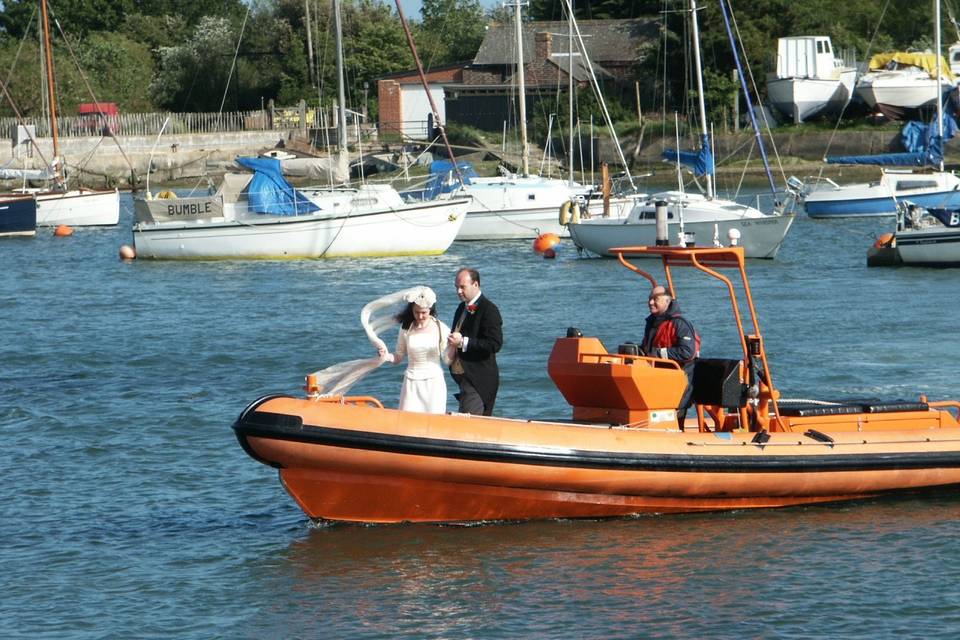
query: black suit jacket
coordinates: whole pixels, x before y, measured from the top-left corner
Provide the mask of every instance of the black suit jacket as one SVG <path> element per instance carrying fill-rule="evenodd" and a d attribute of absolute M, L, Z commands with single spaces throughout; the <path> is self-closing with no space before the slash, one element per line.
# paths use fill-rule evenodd
<path fill-rule="evenodd" d="M 466 304 L 461 302 L 455 312 L 452 327 L 457 327 L 461 317 L 465 315 L 459 332 L 468 339 L 466 351 L 458 351 L 458 355 L 464 370 L 463 376 L 475 387 L 487 406 L 492 406 L 496 396 L 499 384 L 499 375 L 496 354 L 501 348 L 503 342 L 502 329 L 502 318 L 496 305 L 481 294 L 477 301 L 477 307 L 473 314 L 466 312 Z M 458 377 L 454 375 L 455 380 L 459 381 Z"/>

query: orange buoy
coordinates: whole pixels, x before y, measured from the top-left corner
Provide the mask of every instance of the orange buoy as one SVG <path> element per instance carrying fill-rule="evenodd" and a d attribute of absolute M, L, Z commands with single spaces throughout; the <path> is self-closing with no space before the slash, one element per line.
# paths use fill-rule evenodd
<path fill-rule="evenodd" d="M 536 253 L 541 254 L 545 253 L 547 250 L 551 250 L 560 243 L 560 239 L 558 235 L 554 233 L 545 233 L 538 236 L 533 242 L 533 249 Z"/>
<path fill-rule="evenodd" d="M 543 258 L 546 259 L 554 259 L 556 256 L 556 251 L 552 248 L 547 248 L 543 253 Z"/>
<path fill-rule="evenodd" d="M 135 259 L 136 255 L 135 249 L 128 245 L 122 245 L 119 250 L 119 257 L 123 260 L 131 260 Z"/>
<path fill-rule="evenodd" d="M 874 245 L 875 248 L 879 248 L 888 247 L 892 245 L 894 239 L 894 235 L 888 232 L 880 235 L 875 242 Z"/>
<path fill-rule="evenodd" d="M 64 237 L 69 236 L 73 234 L 73 230 L 70 226 L 61 224 L 56 227 L 53 234 L 57 237 Z"/>

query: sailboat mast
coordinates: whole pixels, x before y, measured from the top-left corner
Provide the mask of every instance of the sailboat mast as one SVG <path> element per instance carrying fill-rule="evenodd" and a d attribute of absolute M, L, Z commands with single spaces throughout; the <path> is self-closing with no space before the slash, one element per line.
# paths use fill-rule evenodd
<path fill-rule="evenodd" d="M 944 172 L 943 149 L 944 142 L 943 137 L 942 87 L 941 50 L 942 45 L 941 40 L 941 5 L 940 0 L 934 0 L 935 9 L 934 13 L 935 17 L 935 50 L 937 71 L 935 93 L 936 91 L 937 117 L 937 127 L 938 137 L 941 147 L 941 151 L 939 161 L 939 170 Z"/>
<path fill-rule="evenodd" d="M 526 122 L 526 103 L 525 82 L 522 33 L 521 0 L 517 0 L 515 7 L 515 23 L 517 55 L 517 70 L 519 101 L 519 120 L 521 140 L 521 155 L 522 175 L 529 176 L 527 131 Z"/>
<path fill-rule="evenodd" d="M 41 18 L 45 53 L 46 81 L 49 104 L 53 150 L 53 168 L 55 180 L 58 184 L 63 182 L 61 170 L 60 154 L 56 106 L 53 63 L 47 4 L 46 0 L 41 0 Z"/>
<path fill-rule="evenodd" d="M 696 0 L 690 0 L 692 28 L 692 35 L 699 110 L 700 124 L 702 136 L 706 137 L 708 134 L 708 128 L 705 104 L 699 32 L 697 14 L 697 5 Z M 714 196 L 713 181 L 713 176 L 708 172 L 705 177 L 706 187 L 706 197 L 711 200 Z"/>
<path fill-rule="evenodd" d="M 573 163 L 574 155 L 574 125 L 573 92 L 574 88 L 573 75 L 573 17 L 572 13 L 573 7 L 573 0 L 571 0 L 569 9 L 568 22 L 568 123 L 569 130 L 568 135 L 568 169 L 569 177 L 568 182 L 571 187 L 574 183 L 574 167 Z"/>
<path fill-rule="evenodd" d="M 340 0 L 333 0 L 335 28 L 336 62 L 336 67 L 338 79 L 338 99 L 339 103 L 338 120 L 338 148 L 341 154 L 345 155 L 348 151 L 347 146 L 346 114 L 345 97 L 345 78 L 343 64 L 343 57 L 342 34 Z"/>

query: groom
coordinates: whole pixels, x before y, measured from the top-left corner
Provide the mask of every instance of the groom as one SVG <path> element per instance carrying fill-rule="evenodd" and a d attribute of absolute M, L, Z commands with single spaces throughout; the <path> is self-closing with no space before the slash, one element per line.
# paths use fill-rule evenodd
<path fill-rule="evenodd" d="M 462 302 L 456 310 L 453 320 L 453 329 L 447 341 L 456 349 L 456 355 L 450 366 L 451 375 L 460 388 L 460 393 L 455 395 L 459 401 L 459 412 L 473 414 L 492 415 L 499 384 L 499 376 L 496 355 L 503 343 L 501 315 L 496 305 L 483 296 L 480 289 L 480 275 L 476 269 L 465 268 L 456 273 L 455 284 L 458 296 Z"/>

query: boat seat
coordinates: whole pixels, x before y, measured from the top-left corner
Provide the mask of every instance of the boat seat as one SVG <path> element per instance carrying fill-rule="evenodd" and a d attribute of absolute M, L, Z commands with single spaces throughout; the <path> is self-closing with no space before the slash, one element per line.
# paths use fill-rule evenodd
<path fill-rule="evenodd" d="M 867 413 L 883 413 L 898 412 L 921 411 L 929 411 L 929 404 L 922 402 L 913 402 L 895 401 L 884 403 L 864 403 L 864 411 Z"/>
<path fill-rule="evenodd" d="M 721 407 L 726 408 L 735 408 L 744 406 L 746 401 L 746 386 L 740 381 L 740 360 L 712 358 L 699 358 L 694 365 L 692 399 L 695 404 Z"/>
<path fill-rule="evenodd" d="M 855 414 L 864 412 L 862 405 L 845 403 L 843 404 L 819 404 L 807 402 L 778 402 L 777 405 L 780 415 L 787 417 L 805 417 L 839 415 Z"/>
<path fill-rule="evenodd" d="M 861 413 L 886 413 L 910 411 L 929 411 L 928 403 L 899 401 L 883 402 L 872 400 L 844 400 L 834 404 L 825 405 L 807 402 L 778 402 L 780 414 L 787 417 L 827 416 L 832 415 L 845 415 Z"/>

